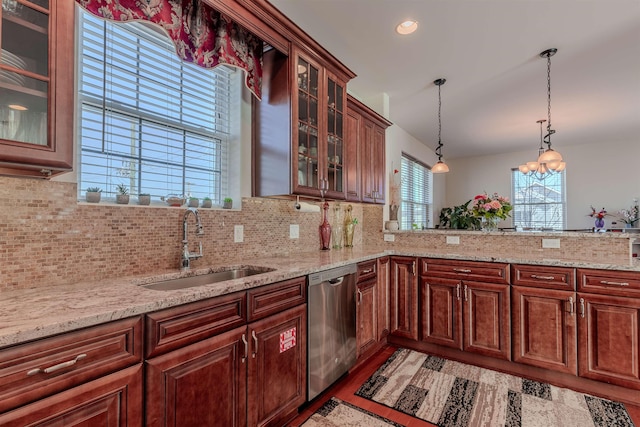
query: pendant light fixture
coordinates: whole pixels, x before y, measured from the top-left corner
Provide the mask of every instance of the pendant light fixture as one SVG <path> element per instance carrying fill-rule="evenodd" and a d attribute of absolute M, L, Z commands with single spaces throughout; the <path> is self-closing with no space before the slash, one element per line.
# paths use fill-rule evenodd
<path fill-rule="evenodd" d="M 443 77 L 434 81 L 434 84 L 438 86 L 438 145 L 435 152 L 438 157 L 438 161 L 431 169 L 431 173 L 444 173 L 449 172 L 449 168 L 442 160 L 442 149 L 443 145 L 441 139 L 441 94 L 440 87 L 447 81 Z"/>
<path fill-rule="evenodd" d="M 551 127 L 551 88 L 550 84 L 551 56 L 555 55 L 558 49 L 552 48 L 540 53 L 540 57 L 547 58 L 547 93 L 548 109 L 547 130 L 546 135 L 542 136 L 542 124 L 545 120 L 539 121 L 541 128 L 541 142 L 538 159 L 534 162 L 529 162 L 519 166 L 519 170 L 524 174 L 530 174 L 539 179 L 543 179 L 556 173 L 563 171 L 566 165 L 560 153 L 551 148 L 551 135 L 556 132 Z M 547 144 L 547 149 L 544 150 L 542 143 Z"/>

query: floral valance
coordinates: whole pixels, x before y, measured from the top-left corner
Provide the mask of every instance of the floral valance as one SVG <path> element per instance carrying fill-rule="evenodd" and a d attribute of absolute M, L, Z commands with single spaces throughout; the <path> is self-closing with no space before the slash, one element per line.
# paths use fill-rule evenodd
<path fill-rule="evenodd" d="M 178 56 L 184 60 L 206 68 L 212 68 L 220 64 L 225 64 L 243 69 L 246 75 L 245 84 L 259 100 L 261 96 L 262 62 L 263 43 L 260 39 L 209 6 L 200 0 L 75 0 L 78 4 L 91 13 L 104 19 L 123 22 L 137 20 L 152 22 L 162 27 L 174 42 Z"/>

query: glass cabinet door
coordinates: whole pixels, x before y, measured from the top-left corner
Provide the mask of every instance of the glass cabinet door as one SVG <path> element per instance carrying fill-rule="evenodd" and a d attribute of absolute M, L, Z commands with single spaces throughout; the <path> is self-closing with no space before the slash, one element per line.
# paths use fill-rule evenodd
<path fill-rule="evenodd" d="M 343 129 L 344 107 L 344 95 L 345 87 L 330 77 L 327 80 L 327 127 L 326 131 L 327 151 L 327 165 L 325 177 L 325 189 L 330 193 L 343 193 L 344 189 L 343 169 L 344 161 L 344 136 Z"/>
<path fill-rule="evenodd" d="M 297 180 L 298 186 L 302 186 L 314 188 L 319 188 L 319 162 L 321 151 L 319 140 L 319 68 L 299 56 L 296 63 L 297 80 L 298 116 L 297 124 L 298 130 L 298 158 L 297 165 L 298 175 Z"/>
<path fill-rule="evenodd" d="M 0 13 L 2 20 L 2 30 L 0 38 L 0 139 L 39 145 L 48 145 L 48 117 L 50 80 L 49 71 L 50 6 L 48 0 L 32 0 L 28 3 L 21 3 L 16 0 L 2 0 L 2 6 Z"/>

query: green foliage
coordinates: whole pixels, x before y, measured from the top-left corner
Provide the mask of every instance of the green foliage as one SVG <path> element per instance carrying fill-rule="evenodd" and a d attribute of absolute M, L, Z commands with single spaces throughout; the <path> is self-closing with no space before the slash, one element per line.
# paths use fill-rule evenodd
<path fill-rule="evenodd" d="M 102 191 L 102 189 L 98 187 L 90 187 L 85 190 L 88 192 L 94 192 L 101 193 Z"/>
<path fill-rule="evenodd" d="M 118 194 L 125 195 L 126 195 L 130 192 L 129 191 L 128 187 L 123 184 L 117 184 L 116 187 Z"/>
<path fill-rule="evenodd" d="M 470 200 L 461 205 L 452 207 L 443 208 L 440 213 L 440 228 L 459 229 L 480 229 L 481 225 L 481 219 L 475 216 L 469 208 Z"/>
<path fill-rule="evenodd" d="M 223 200 L 224 203 L 232 203 L 233 200 L 231 199 L 233 198 L 227 197 L 226 196 Z"/>

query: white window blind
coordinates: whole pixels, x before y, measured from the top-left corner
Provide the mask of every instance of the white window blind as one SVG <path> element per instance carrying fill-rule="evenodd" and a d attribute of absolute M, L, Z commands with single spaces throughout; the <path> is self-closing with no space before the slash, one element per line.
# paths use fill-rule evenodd
<path fill-rule="evenodd" d="M 542 230 L 546 229 L 561 230 L 565 228 L 566 218 L 565 175 L 566 171 L 547 177 L 542 180 L 532 176 L 522 174 L 518 169 L 512 169 L 512 196 L 513 208 L 512 215 L 514 227 L 520 227 L 525 230 Z"/>
<path fill-rule="evenodd" d="M 228 137 L 229 133 L 231 69 L 224 66 L 207 69 L 181 61 L 175 53 L 175 46 L 160 29 L 140 23 L 110 23 L 78 9 L 79 53 L 79 134 L 81 158 L 78 191 L 84 191 L 88 187 L 100 187 L 107 197 L 115 195 L 116 185 L 123 184 L 129 187 L 132 194 L 149 193 L 154 199 L 171 194 L 210 198 L 219 204 L 227 193 Z"/>
<path fill-rule="evenodd" d="M 426 165 L 414 158 L 404 153 L 403 152 L 401 162 L 401 214 L 400 229 L 405 230 L 428 228 L 431 216 L 432 206 L 432 174 L 430 170 Z"/>

